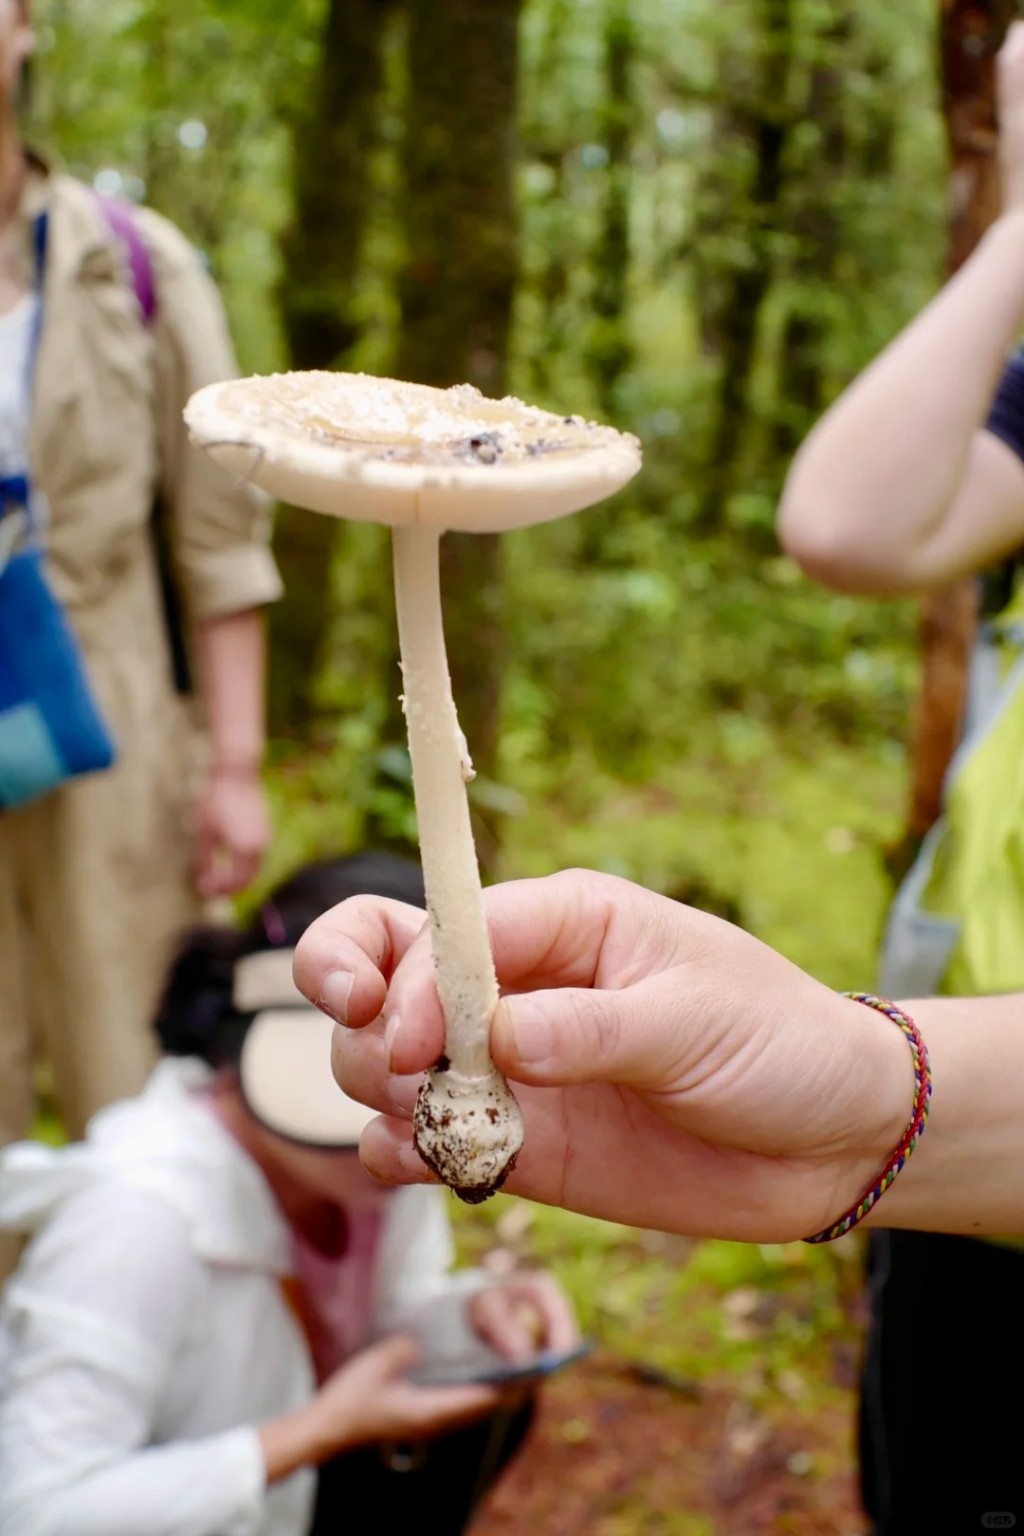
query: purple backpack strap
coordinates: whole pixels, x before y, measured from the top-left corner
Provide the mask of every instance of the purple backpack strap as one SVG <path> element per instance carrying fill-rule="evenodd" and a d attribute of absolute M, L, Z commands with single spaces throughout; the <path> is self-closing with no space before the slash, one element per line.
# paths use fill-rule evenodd
<path fill-rule="evenodd" d="M 156 311 L 156 294 L 150 257 L 130 205 L 122 201 L 96 194 L 96 200 L 111 231 L 121 244 L 128 262 L 132 285 L 143 321 L 147 327 L 152 324 Z"/>

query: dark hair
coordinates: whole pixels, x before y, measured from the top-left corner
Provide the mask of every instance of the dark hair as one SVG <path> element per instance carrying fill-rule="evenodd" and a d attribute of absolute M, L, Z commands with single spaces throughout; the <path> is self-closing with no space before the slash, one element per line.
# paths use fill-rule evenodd
<path fill-rule="evenodd" d="M 238 1013 L 233 1006 L 234 971 L 239 959 L 262 950 L 293 948 L 307 927 L 326 910 L 353 895 L 368 894 L 391 898 L 424 907 L 425 899 L 421 870 L 415 863 L 386 852 L 364 851 L 348 857 L 323 860 L 305 866 L 275 888 L 246 927 L 234 928 L 223 925 L 204 925 L 187 932 L 171 965 L 154 1023 L 163 1053 L 175 1056 L 198 1056 L 214 1067 L 237 1061 L 252 1015 Z"/>

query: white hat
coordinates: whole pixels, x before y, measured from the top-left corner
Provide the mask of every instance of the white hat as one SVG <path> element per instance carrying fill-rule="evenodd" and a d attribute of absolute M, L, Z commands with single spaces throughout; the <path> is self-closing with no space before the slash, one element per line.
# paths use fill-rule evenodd
<path fill-rule="evenodd" d="M 330 1053 L 333 1023 L 299 993 L 292 979 L 292 949 L 260 952 L 243 958 L 236 967 L 233 992 L 235 1010 L 256 1015 L 245 1036 L 238 1066 L 241 1090 L 249 1111 L 267 1128 L 294 1141 L 313 1146 L 336 1148 L 357 1147 L 363 1128 L 375 1117 L 376 1111 L 346 1096 L 332 1078 Z"/>

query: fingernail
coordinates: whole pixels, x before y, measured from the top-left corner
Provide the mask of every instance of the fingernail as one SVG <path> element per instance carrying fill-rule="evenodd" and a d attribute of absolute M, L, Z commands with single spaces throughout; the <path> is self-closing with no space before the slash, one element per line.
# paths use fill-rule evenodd
<path fill-rule="evenodd" d="M 347 1020 L 348 1005 L 354 982 L 353 973 L 336 970 L 328 973 L 323 982 L 320 995 L 320 1006 L 340 1023 L 344 1024 Z"/>
<path fill-rule="evenodd" d="M 552 1047 L 551 1027 L 546 1013 L 527 997 L 510 997 L 502 1000 L 500 1011 L 512 1036 L 514 1054 L 523 1064 L 539 1062 L 550 1058 Z"/>
<path fill-rule="evenodd" d="M 389 1071 L 393 1070 L 392 1065 L 392 1055 L 396 1037 L 399 1031 L 401 1023 L 400 1017 L 397 1013 L 393 1013 L 386 1020 L 384 1030 L 384 1040 L 387 1062 Z"/>

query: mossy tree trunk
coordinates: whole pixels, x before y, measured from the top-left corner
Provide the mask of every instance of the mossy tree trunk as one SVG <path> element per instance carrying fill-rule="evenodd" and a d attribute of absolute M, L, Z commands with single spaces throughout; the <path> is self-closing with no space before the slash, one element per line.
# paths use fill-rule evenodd
<path fill-rule="evenodd" d="M 506 392 L 508 345 L 518 266 L 517 225 L 514 178 L 517 156 L 517 79 L 520 0 L 407 0 L 408 90 L 403 161 L 406 257 L 399 281 L 402 329 L 394 369 L 401 378 L 442 386 L 467 381 L 494 397 Z M 493 778 L 497 755 L 503 628 L 503 585 L 499 537 L 448 535 L 442 540 L 442 580 L 449 657 L 458 712 L 480 776 Z M 484 870 L 492 871 L 498 845 L 495 818 L 477 816 L 478 846 Z"/>
<path fill-rule="evenodd" d="M 377 144 L 385 33 L 396 0 L 330 0 L 325 17 L 318 67 L 306 103 L 295 114 L 292 125 L 294 203 L 292 216 L 281 242 L 283 265 L 278 298 L 292 367 L 304 370 L 344 366 L 360 335 L 354 300 L 372 191 L 370 161 Z M 332 559 L 339 527 L 334 520 L 284 507 L 279 511 L 275 547 L 288 594 L 272 613 L 269 694 L 270 725 L 275 735 L 304 736 L 315 721 L 314 693 L 329 621 Z"/>

